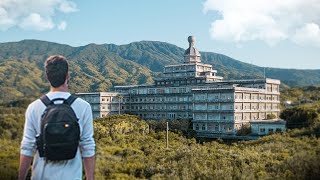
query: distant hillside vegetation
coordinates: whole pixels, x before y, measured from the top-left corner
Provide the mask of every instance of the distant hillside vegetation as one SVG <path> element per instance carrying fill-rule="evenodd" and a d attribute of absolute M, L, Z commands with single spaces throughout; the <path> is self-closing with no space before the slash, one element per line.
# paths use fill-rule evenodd
<path fill-rule="evenodd" d="M 183 57 L 184 49 L 168 43 L 163 42 L 147 41 L 136 42 L 125 45 L 104 44 L 102 45 L 91 44 L 79 47 L 73 47 L 66 45 L 43 41 L 33 40 L 25 40 L 18 42 L 0 43 L 0 96 L 2 101 L 18 99 L 22 97 L 38 96 L 42 93 L 47 91 L 48 86 L 43 73 L 43 63 L 48 56 L 57 54 L 61 54 L 67 57 L 71 63 L 71 82 L 70 89 L 74 92 L 105 91 L 109 90 L 116 85 L 139 84 L 153 83 L 152 79 L 162 71 L 165 65 L 178 63 L 183 61 Z M 237 79 L 262 78 L 264 69 L 260 67 L 238 61 L 227 56 L 210 52 L 201 52 L 203 62 L 211 64 L 218 70 L 218 74 L 223 76 L 227 79 Z M 320 85 L 320 70 L 305 70 L 266 68 L 266 77 L 280 79 L 284 85 L 294 86 L 315 85 Z"/>

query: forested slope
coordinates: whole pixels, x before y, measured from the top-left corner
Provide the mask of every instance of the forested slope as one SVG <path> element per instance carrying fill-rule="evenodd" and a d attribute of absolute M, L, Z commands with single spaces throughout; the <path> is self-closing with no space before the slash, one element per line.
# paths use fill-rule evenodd
<path fill-rule="evenodd" d="M 94 124 L 95 132 L 95 139 L 97 144 L 96 157 L 96 166 L 95 171 L 97 180 L 104 179 L 317 179 L 320 175 L 320 139 L 315 136 L 310 131 L 304 136 L 300 135 L 306 130 L 292 130 L 288 133 L 271 135 L 258 140 L 234 143 L 225 143 L 222 141 L 214 141 L 201 144 L 193 138 L 189 139 L 185 137 L 180 133 L 169 132 L 169 148 L 166 149 L 165 131 L 154 130 L 147 122 L 134 116 L 124 115 L 120 116 L 114 116 L 95 120 Z M 0 146 L 1 150 L 0 157 L 0 179 L 17 179 L 17 173 L 19 158 L 19 144 L 21 139 L 23 123 L 23 116 L 10 115 L 10 111 L 5 111 L 9 114 L 0 117 Z M 169 127 L 173 126 L 170 121 Z"/>
<path fill-rule="evenodd" d="M 153 82 L 153 77 L 156 77 L 163 69 L 165 65 L 180 63 L 183 61 L 183 57 L 184 49 L 165 42 L 147 41 L 136 42 L 125 45 L 104 44 L 100 45 L 94 44 L 78 47 L 73 47 L 66 45 L 43 41 L 33 40 L 24 40 L 19 42 L 0 43 L 0 93 L 1 101 L 8 100 L 15 100 L 24 97 L 37 97 L 48 90 L 48 86 L 43 73 L 43 64 L 46 58 L 51 55 L 60 54 L 65 56 L 70 60 L 71 68 L 71 80 L 70 88 L 72 92 L 81 92 L 110 91 L 114 85 L 144 84 L 149 84 Z M 264 68 L 245 63 L 231 58 L 227 56 L 210 52 L 201 52 L 203 62 L 212 64 L 214 68 L 218 70 L 218 74 L 223 76 L 227 79 L 238 79 L 263 78 Z M 280 79 L 284 85 L 296 86 L 309 85 L 320 85 L 320 70 L 295 70 L 287 69 L 265 68 L 266 77 Z"/>

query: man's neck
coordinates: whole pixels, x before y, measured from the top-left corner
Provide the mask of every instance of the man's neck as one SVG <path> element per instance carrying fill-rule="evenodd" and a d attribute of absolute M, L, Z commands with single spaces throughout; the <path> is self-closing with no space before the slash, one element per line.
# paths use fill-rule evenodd
<path fill-rule="evenodd" d="M 64 85 L 61 86 L 56 88 L 51 86 L 50 88 L 50 92 L 68 92 L 68 88 Z"/>

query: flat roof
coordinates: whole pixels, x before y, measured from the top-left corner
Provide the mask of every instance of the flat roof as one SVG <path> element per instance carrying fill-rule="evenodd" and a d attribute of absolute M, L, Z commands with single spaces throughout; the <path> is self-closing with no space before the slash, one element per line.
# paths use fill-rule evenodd
<path fill-rule="evenodd" d="M 169 65 L 165 66 L 165 68 L 168 67 L 185 66 L 194 65 L 200 65 L 210 67 L 214 67 L 210 64 L 196 63 L 182 63 L 180 64 Z"/>
<path fill-rule="evenodd" d="M 213 84 L 218 84 L 216 85 L 223 84 L 235 84 L 240 83 L 238 84 L 245 83 L 254 83 L 252 84 L 259 83 L 271 83 L 280 84 L 280 80 L 267 78 L 265 79 L 257 79 L 239 80 L 229 80 L 219 81 L 205 82 L 204 84 L 208 85 Z M 116 86 L 114 87 L 115 89 L 120 88 L 130 88 L 149 87 L 160 87 L 153 84 L 142 84 L 138 85 L 134 85 Z M 173 79 L 180 80 L 185 80 L 190 79 L 186 77 L 182 77 L 180 78 L 155 78 L 153 79 L 157 81 L 162 80 L 175 80 Z M 205 79 L 205 77 L 196 77 L 191 79 L 198 79 L 196 78 L 202 79 L 200 78 Z M 218 79 L 219 77 L 222 78 L 224 77 L 216 76 L 211 76 Z M 246 88 L 244 87 L 236 87 L 240 89 L 241 88 Z M 250 89 L 256 89 L 254 88 L 247 88 Z M 181 85 L 184 86 L 186 85 Z"/>
<path fill-rule="evenodd" d="M 156 85 L 153 84 L 143 84 L 139 85 L 132 85 L 118 86 L 114 86 L 114 88 L 126 88 L 141 87 L 151 87 Z"/>
<path fill-rule="evenodd" d="M 80 93 L 76 93 L 74 94 L 81 95 L 103 95 L 101 96 L 106 95 L 113 95 L 124 94 L 126 93 L 111 92 L 78 92 Z"/>
<path fill-rule="evenodd" d="M 218 82 L 209 82 L 212 83 L 271 83 L 280 84 L 280 80 L 274 79 L 266 78 L 264 79 L 252 79 L 236 80 L 226 80 Z"/>
<path fill-rule="evenodd" d="M 250 123 L 257 124 L 287 124 L 285 123 L 287 122 L 282 119 L 271 119 L 267 120 L 251 120 Z"/>

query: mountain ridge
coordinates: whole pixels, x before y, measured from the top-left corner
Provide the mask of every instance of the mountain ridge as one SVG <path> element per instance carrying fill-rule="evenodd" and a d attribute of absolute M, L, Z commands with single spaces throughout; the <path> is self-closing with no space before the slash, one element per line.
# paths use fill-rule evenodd
<path fill-rule="evenodd" d="M 51 55 L 60 54 L 66 56 L 70 61 L 70 66 L 72 70 L 70 75 L 71 81 L 70 88 L 72 92 L 109 91 L 114 85 L 143 84 L 149 84 L 153 82 L 153 78 L 159 75 L 165 65 L 175 64 L 183 62 L 184 49 L 175 45 L 159 41 L 147 41 L 133 42 L 125 45 L 105 44 L 96 44 L 92 43 L 84 46 L 73 47 L 69 45 L 39 40 L 24 40 L 15 42 L 0 43 L 0 91 L 4 98 L 11 98 L 24 96 L 37 96 L 46 91 L 48 84 L 44 78 L 43 69 L 43 64 L 46 58 Z M 244 79 L 263 78 L 265 73 L 268 78 L 280 79 L 283 85 L 295 86 L 320 85 L 320 70 L 308 70 L 277 68 L 266 68 L 242 62 L 225 55 L 212 52 L 206 52 L 200 51 L 202 62 L 210 64 L 218 71 L 218 75 L 222 76 L 226 79 Z M 8 93 L 8 97 L 4 97 L 4 93 Z"/>

